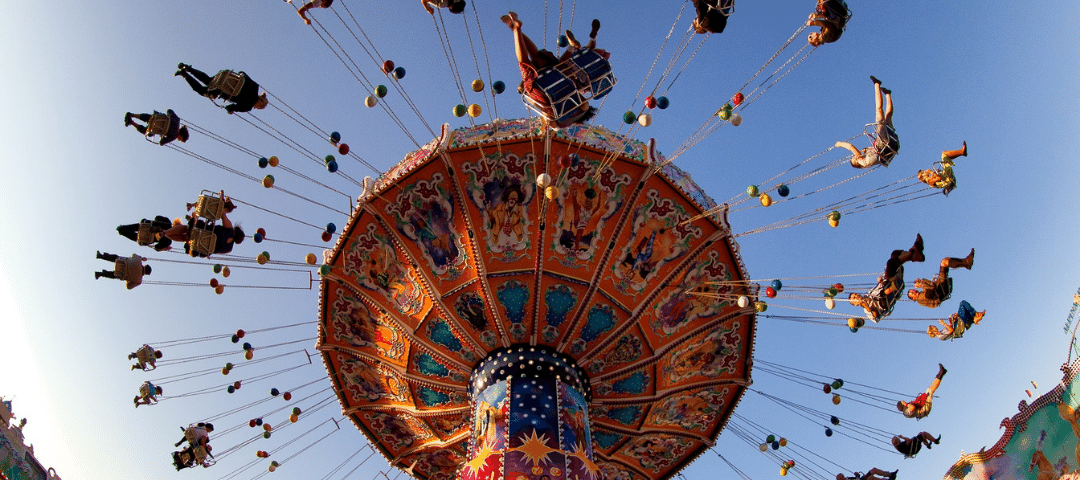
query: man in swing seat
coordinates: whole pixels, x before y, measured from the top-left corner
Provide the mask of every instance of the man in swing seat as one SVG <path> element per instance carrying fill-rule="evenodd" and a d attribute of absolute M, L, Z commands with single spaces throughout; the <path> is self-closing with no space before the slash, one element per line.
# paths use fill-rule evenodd
<path fill-rule="evenodd" d="M 733 13 L 734 5 L 734 0 L 693 0 L 696 12 L 696 17 L 693 22 L 692 26 L 696 34 L 715 33 L 722 33 L 726 27 L 729 16 Z"/>
<path fill-rule="evenodd" d="M 850 16 L 850 11 L 846 4 L 843 0 L 819 0 L 814 13 L 810 14 L 806 26 L 816 26 L 820 28 L 820 32 L 813 32 L 808 35 L 808 42 L 812 47 L 817 47 L 827 43 L 832 43 L 837 41 L 843 33 Z"/>
<path fill-rule="evenodd" d="M 899 295 L 890 289 L 903 284 L 903 272 L 902 265 L 907 262 L 922 262 L 926 259 L 923 253 L 924 246 L 922 236 L 917 234 L 914 244 L 907 250 L 894 250 L 887 261 L 883 275 L 878 280 L 878 284 L 871 292 L 881 292 L 876 295 L 869 294 L 865 296 L 855 293 L 850 294 L 848 300 L 851 305 L 862 307 L 870 319 L 876 322 L 884 316 L 887 310 L 881 307 L 889 304 L 888 300 L 891 296 L 893 304 Z"/>
<path fill-rule="evenodd" d="M 186 126 L 181 124 L 181 120 L 171 108 L 165 113 L 155 111 L 153 114 L 135 114 L 127 111 L 124 118 L 125 126 L 133 126 L 140 133 L 149 138 L 153 136 L 160 136 L 159 145 L 163 146 L 178 139 L 183 143 L 189 139 L 189 132 Z M 135 118 L 145 124 L 141 125 L 134 122 Z"/>
<path fill-rule="evenodd" d="M 213 99 L 220 99 L 230 103 L 224 107 L 229 114 L 240 112 L 248 112 L 254 109 L 263 109 L 269 104 L 265 93 L 259 94 L 259 85 L 243 72 L 232 72 L 228 70 L 222 70 L 213 77 L 184 63 L 180 63 L 174 75 L 183 77 L 194 91 L 200 95 Z"/>

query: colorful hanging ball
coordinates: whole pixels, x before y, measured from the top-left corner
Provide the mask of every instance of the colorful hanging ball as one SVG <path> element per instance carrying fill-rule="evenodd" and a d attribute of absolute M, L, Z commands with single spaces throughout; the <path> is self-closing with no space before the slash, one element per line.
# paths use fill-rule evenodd
<path fill-rule="evenodd" d="M 759 187 L 756 185 L 751 185 L 746 188 L 746 192 L 748 196 L 753 197 L 757 197 L 759 194 Z"/>
<path fill-rule="evenodd" d="M 388 74 L 392 71 L 394 70 L 395 66 L 394 62 L 391 60 L 385 60 L 382 65 L 382 69 L 384 73 L 384 74 Z"/>
<path fill-rule="evenodd" d="M 474 92 L 479 92 L 483 91 L 485 87 L 484 82 L 480 79 L 472 80 L 471 87 Z"/>
<path fill-rule="evenodd" d="M 299 418 L 298 415 L 294 414 L 293 414 L 291 415 L 290 415 L 289 419 L 291 423 L 295 423 L 297 422 Z"/>
<path fill-rule="evenodd" d="M 258 164 L 259 168 L 266 168 L 268 165 L 268 159 L 265 157 L 263 157 L 258 159 Z"/>
<path fill-rule="evenodd" d="M 393 74 L 395 78 L 400 80 L 401 79 L 406 75 L 406 70 L 402 67 L 397 67 L 393 69 Z"/>
<path fill-rule="evenodd" d="M 657 103 L 656 99 L 652 96 L 648 96 L 645 100 L 645 106 L 650 109 L 652 109 L 656 107 Z"/>
<path fill-rule="evenodd" d="M 212 288 L 216 288 L 219 284 L 219 281 L 215 278 L 211 278 L 209 282 L 209 284 Z M 236 344 L 236 341 L 232 342 Z M 235 334 L 234 337 L 235 339 Z"/>
<path fill-rule="evenodd" d="M 253 358 L 253 350 L 246 350 L 244 356 L 246 360 L 252 360 Z"/>
<path fill-rule="evenodd" d="M 732 114 L 730 110 L 720 109 L 715 112 L 715 113 L 717 117 L 724 121 L 728 120 L 730 119 Z"/>
<path fill-rule="evenodd" d="M 266 175 L 262 180 L 262 185 L 266 188 L 272 188 L 274 184 L 274 177 L 271 175 Z"/>
<path fill-rule="evenodd" d="M 662 109 L 666 109 L 669 105 L 669 101 L 667 97 L 665 96 L 661 96 L 656 99 L 657 104 L 657 108 Z"/>
<path fill-rule="evenodd" d="M 291 392 L 285 392 L 283 395 L 283 399 L 286 401 L 290 401 L 292 397 L 292 396 Z"/>
<path fill-rule="evenodd" d="M 848 327 L 851 328 L 859 328 L 858 319 L 853 317 L 852 318 L 848 318 L 847 323 Z"/>
<path fill-rule="evenodd" d="M 336 231 L 336 226 L 335 224 L 331 222 L 326 225 L 325 230 L 327 233 L 334 234 Z"/>
<path fill-rule="evenodd" d="M 835 210 L 829 214 L 828 218 L 834 220 L 839 221 L 841 218 L 841 213 Z"/>
<path fill-rule="evenodd" d="M 238 343 L 240 339 L 239 338 L 238 336 L 232 334 L 231 339 L 232 343 Z M 212 287 L 216 287 L 216 283 L 217 283 L 215 279 L 211 279 L 211 285 Z"/>
<path fill-rule="evenodd" d="M 259 265 L 264 265 L 268 262 L 269 258 L 264 255 L 260 253 L 261 254 L 257 255 L 256 260 Z"/>
<path fill-rule="evenodd" d="M 229 267 L 228 266 L 224 266 L 221 273 L 223 277 L 227 278 L 231 275 L 231 271 Z"/>
<path fill-rule="evenodd" d="M 482 112 L 481 106 L 477 104 L 471 104 L 468 108 L 468 114 L 474 118 L 480 116 Z"/>
<path fill-rule="evenodd" d="M 763 443 L 759 445 L 759 449 L 761 452 L 765 452 L 767 451 L 769 447 L 768 444 L 764 443 Z"/>
<path fill-rule="evenodd" d="M 541 189 L 546 188 L 551 182 L 551 178 L 549 174 L 545 173 L 542 173 L 537 176 L 536 181 L 537 187 Z"/>
<path fill-rule="evenodd" d="M 839 405 L 841 402 L 841 397 L 837 394 L 834 393 L 832 399 L 832 403 L 835 405 Z"/>
<path fill-rule="evenodd" d="M 319 272 L 320 275 L 325 276 L 332 272 L 332 267 L 328 264 L 325 264 L 320 267 Z"/>
<path fill-rule="evenodd" d="M 770 443 L 770 444 L 776 441 L 776 439 L 775 435 L 769 434 L 766 439 L 766 443 Z"/>
<path fill-rule="evenodd" d="M 459 104 L 454 106 L 453 111 L 453 115 L 456 117 L 463 117 L 467 112 L 467 108 L 465 105 Z"/>
<path fill-rule="evenodd" d="M 326 163 L 326 168 L 329 173 L 335 173 L 339 170 L 339 166 L 335 159 L 330 161 Z"/>
<path fill-rule="evenodd" d="M 838 227 L 839 223 L 839 221 L 831 218 L 828 221 L 829 226 L 834 228 Z"/>
<path fill-rule="evenodd" d="M 783 197 L 787 197 L 790 193 L 790 189 L 787 185 L 783 184 L 782 184 L 777 187 L 777 191 L 780 196 Z"/>
<path fill-rule="evenodd" d="M 336 161 L 336 158 L 331 154 L 327 154 L 324 158 L 324 164 L 327 164 L 332 161 Z"/>
<path fill-rule="evenodd" d="M 844 287 L 842 283 L 837 283 L 833 285 L 833 289 L 834 287 L 838 293 L 842 293 L 844 291 Z"/>
<path fill-rule="evenodd" d="M 556 44 L 559 48 L 565 48 L 569 45 L 569 41 L 567 36 L 564 34 L 562 34 L 557 37 Z"/>
<path fill-rule="evenodd" d="M 224 375 L 228 375 L 230 371 L 229 369 L 223 368 L 222 367 L 221 373 Z"/>
<path fill-rule="evenodd" d="M 231 370 L 235 367 L 234 366 L 231 362 L 227 362 L 225 366 L 226 369 Z"/>
<path fill-rule="evenodd" d="M 735 106 L 739 106 L 743 101 L 744 100 L 744 96 L 742 92 L 737 92 L 732 98 L 732 102 Z"/>
<path fill-rule="evenodd" d="M 729 112 L 729 113 L 732 112 L 733 108 L 733 107 L 730 103 L 726 103 L 722 105 L 721 110 L 725 110 Z"/>
<path fill-rule="evenodd" d="M 273 388 L 270 390 L 270 394 L 273 396 L 277 396 L 281 393 L 280 392 L 277 388 Z"/>
<path fill-rule="evenodd" d="M 782 284 L 781 280 L 777 279 L 776 279 L 771 282 L 771 284 L 772 288 L 778 291 L 782 289 L 783 284 Z"/>
<path fill-rule="evenodd" d="M 212 269 L 215 274 L 220 273 L 222 269 L 222 265 L 220 264 L 214 264 L 212 268 Z"/>
<path fill-rule="evenodd" d="M 831 385 L 827 384 L 823 384 L 823 388 L 822 389 L 825 394 L 827 394 L 831 393 L 832 389 L 831 390 Z"/>
<path fill-rule="evenodd" d="M 300 408 L 298 407 L 294 407 L 291 411 L 291 413 L 295 415 L 299 415 L 302 413 Z"/>
<path fill-rule="evenodd" d="M 332 234 L 329 233 L 324 231 L 322 233 L 320 237 L 323 242 L 329 242 L 332 238 Z"/>
<path fill-rule="evenodd" d="M 776 294 L 776 290 L 775 289 L 771 287 L 767 287 L 766 290 L 766 296 L 770 298 L 775 298 Z"/>
<path fill-rule="evenodd" d="M 235 392 L 235 387 L 231 385 L 230 384 L 227 388 L 227 393 L 231 394 Z"/>
<path fill-rule="evenodd" d="M 766 311 L 768 307 L 767 303 L 762 301 L 755 301 L 754 304 L 755 311 L 758 313 L 762 313 Z"/>
<path fill-rule="evenodd" d="M 365 97 L 364 103 L 366 107 L 371 108 L 372 108 L 377 105 L 378 99 L 375 95 L 369 95 Z"/>
<path fill-rule="evenodd" d="M 778 442 L 781 447 L 786 447 L 788 442 L 786 439 L 786 438 L 781 437 Z"/>
<path fill-rule="evenodd" d="M 280 159 L 276 156 L 270 156 L 268 159 L 268 165 L 271 167 L 276 167 L 280 164 Z"/>
<path fill-rule="evenodd" d="M 382 98 L 386 96 L 388 91 L 386 86 L 385 85 L 379 84 L 375 89 L 375 95 L 380 98 Z"/>
<path fill-rule="evenodd" d="M 258 233 L 254 233 L 252 237 L 254 242 L 257 243 L 261 243 L 263 240 L 263 236 Z"/>
<path fill-rule="evenodd" d="M 841 388 L 842 385 L 840 381 L 839 380 L 835 380 L 831 383 L 831 388 L 832 386 L 833 390 L 837 390 Z"/>
<path fill-rule="evenodd" d="M 560 192 L 559 188 L 553 185 L 549 185 L 551 186 L 546 187 L 544 192 L 545 196 L 548 200 L 555 200 L 560 197 Z"/>
<path fill-rule="evenodd" d="M 256 421 L 255 419 L 251 419 L 249 422 L 249 427 L 254 428 L 256 425 Z"/>
<path fill-rule="evenodd" d="M 314 265 L 317 261 L 317 256 L 313 253 L 309 253 L 305 255 L 305 262 L 309 265 Z"/>
<path fill-rule="evenodd" d="M 240 380 L 239 380 L 235 382 L 234 382 L 232 386 L 236 389 L 240 389 L 242 385 Z"/>
<path fill-rule="evenodd" d="M 254 347 L 248 342 L 245 342 L 242 346 L 243 350 L 248 351 L 246 350 L 250 350 Z"/>
<path fill-rule="evenodd" d="M 745 308 L 748 306 L 750 301 L 748 296 L 743 295 L 745 296 L 739 296 L 737 300 L 737 305 L 741 308 Z"/>
<path fill-rule="evenodd" d="M 262 435 L 264 439 L 268 439 L 271 438 L 271 432 L 267 431 L 264 431 Z"/>
<path fill-rule="evenodd" d="M 567 155 L 560 155 L 557 160 L 558 165 L 562 168 L 569 168 L 572 164 L 570 157 Z"/>
<path fill-rule="evenodd" d="M 505 84 L 502 80 L 498 80 L 493 82 L 491 87 L 494 94 L 502 94 L 505 90 Z"/>
<path fill-rule="evenodd" d="M 730 119 L 730 123 L 734 126 L 739 127 L 742 123 L 742 117 L 738 114 L 732 114 Z"/>
<path fill-rule="evenodd" d="M 833 297 L 835 297 L 840 291 L 834 286 L 830 286 L 828 290 L 827 289 L 828 296 Z"/>
<path fill-rule="evenodd" d="M 263 419 L 260 417 L 259 417 L 255 419 L 256 423 L 256 425 L 261 426 L 264 424 Z"/>
<path fill-rule="evenodd" d="M 778 450 L 780 447 L 779 442 L 777 441 L 775 441 L 771 443 L 771 448 L 774 450 Z"/>
<path fill-rule="evenodd" d="M 825 305 L 827 309 L 831 310 L 835 308 L 836 304 L 835 300 L 830 297 L 825 299 Z"/>
<path fill-rule="evenodd" d="M 784 467 L 781 467 L 780 471 L 780 475 L 782 476 L 786 476 L 788 473 L 788 469 Z"/>
<path fill-rule="evenodd" d="M 825 430 L 825 434 L 827 437 L 831 437 L 833 434 L 833 430 L 830 428 L 826 428 Z"/>
<path fill-rule="evenodd" d="M 334 145 L 335 145 L 340 141 L 341 137 L 340 133 L 335 131 L 330 134 L 329 139 L 330 143 Z"/>
<path fill-rule="evenodd" d="M 266 231 L 264 228 L 260 227 L 258 229 L 257 227 L 256 233 L 257 233 L 265 237 L 267 232 Z"/>
<path fill-rule="evenodd" d="M 762 206 L 767 207 L 772 206 L 773 202 L 772 198 L 766 193 L 762 193 L 759 198 L 759 200 Z"/>
<path fill-rule="evenodd" d="M 844 386 L 844 381 L 841 379 L 836 379 L 836 382 L 838 382 L 841 388 Z"/>
<path fill-rule="evenodd" d="M 830 423 L 833 425 L 838 425 L 840 424 L 840 420 L 839 418 L 835 416 L 831 416 L 830 419 Z"/>
<path fill-rule="evenodd" d="M 650 114 L 644 113 L 638 116 L 638 122 L 642 127 L 646 127 L 651 126 L 652 122 L 652 118 Z"/>
<path fill-rule="evenodd" d="M 220 295 L 223 294 L 224 290 L 224 285 L 219 285 L 214 289 L 216 294 Z"/>
<path fill-rule="evenodd" d="M 624 113 L 623 118 L 624 123 L 629 125 L 634 123 L 636 119 L 636 114 L 632 111 L 628 111 Z"/>

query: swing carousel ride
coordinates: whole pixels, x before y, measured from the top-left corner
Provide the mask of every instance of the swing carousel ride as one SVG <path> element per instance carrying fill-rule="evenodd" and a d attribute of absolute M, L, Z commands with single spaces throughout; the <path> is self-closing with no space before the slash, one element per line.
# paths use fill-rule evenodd
<path fill-rule="evenodd" d="M 166 356 L 132 353 L 139 370 L 228 361 L 220 373 L 278 365 L 222 385 L 204 379 L 220 374 L 216 366 L 153 379 L 136 398 L 136 406 L 206 394 L 239 394 L 245 384 L 275 382 L 270 396 L 198 420 L 222 424 L 210 436 L 218 451 L 206 448 L 175 467 L 210 466 L 241 450 L 253 449 L 255 459 L 222 477 L 233 478 L 262 461 L 271 473 L 340 429 L 339 419 L 348 418 L 396 471 L 423 480 L 656 480 L 672 478 L 701 455 L 712 450 L 743 478 L 750 478 L 713 448 L 722 431 L 730 433 L 799 478 L 833 477 L 838 467 L 822 466 L 804 453 L 786 453 L 788 440 L 735 410 L 752 385 L 751 368 L 817 390 L 840 390 L 887 409 L 910 396 L 753 358 L 758 320 L 764 318 L 828 325 L 856 332 L 862 327 L 912 333 L 923 331 L 868 325 L 860 308 L 835 313 L 841 292 L 867 291 L 885 306 L 865 315 L 874 322 L 886 320 L 905 290 L 873 273 L 814 277 L 751 279 L 736 238 L 809 223 L 838 227 L 841 217 L 942 193 L 940 187 L 913 176 L 853 195 L 847 184 L 883 167 L 874 167 L 839 181 L 823 179 L 850 163 L 844 151 L 832 146 L 718 204 L 673 162 L 721 127 L 741 125 L 741 113 L 817 50 L 803 43 L 802 25 L 767 62 L 668 157 L 658 152 L 657 141 L 634 138 L 670 105 L 663 82 L 670 88 L 710 35 L 684 35 L 655 87 L 624 115 L 616 132 L 591 121 L 554 129 L 551 122 L 589 100 L 598 108 L 621 74 L 589 48 L 537 78 L 555 108 L 546 114 L 532 99 L 522 100 L 537 113 L 518 119 L 497 118 L 498 102 L 518 103 L 501 79 L 484 74 L 472 36 L 495 15 L 487 5 L 470 5 L 462 19 L 480 78 L 457 85 L 462 102 L 451 110 L 467 126 L 432 128 L 409 96 L 404 68 L 380 56 L 347 4 L 308 11 L 313 31 L 366 91 L 365 106 L 381 108 L 417 146 L 400 161 L 372 178 L 356 179 L 347 170 L 354 165 L 379 170 L 349 147 L 347 136 L 320 127 L 262 85 L 271 107 L 236 116 L 286 147 L 298 162 L 266 153 L 172 113 L 149 116 L 145 136 L 176 136 L 180 123 L 192 132 L 190 141 L 161 143 L 174 152 L 224 170 L 245 184 L 204 191 L 192 208 L 190 223 L 147 220 L 138 227 L 137 242 L 151 246 L 180 229 L 188 259 L 164 250 L 141 261 L 158 266 L 142 285 L 209 287 L 222 296 L 253 285 L 231 284 L 232 270 L 257 272 L 270 279 L 305 277 L 308 285 L 281 289 L 318 290 L 318 322 L 250 326 L 247 331 L 153 343 Z M 848 431 L 887 446 L 890 434 L 783 398 L 755 392 L 825 428 L 826 435 Z M 805 211 L 735 234 L 728 214 L 797 201 Z M 436 8 L 436 28 L 454 78 L 468 78 L 457 64 L 447 23 L 457 19 Z M 434 138 L 417 141 L 388 103 L 405 102 Z M 212 79 L 210 87 L 239 97 L 246 76 L 224 70 Z M 314 426 L 309 431 L 263 451 L 257 445 L 299 420 Z M 246 166 L 225 163 L 203 146 L 212 140 L 253 160 Z M 328 377 L 288 386 L 293 370 L 308 371 L 319 356 Z M 196 344 L 227 339 L 243 344 L 242 352 L 200 353 Z M 234 231 L 226 216 L 254 215 L 267 222 L 253 232 Z M 210 283 L 170 277 L 170 269 L 211 267 Z M 342 412 L 321 422 L 307 419 L 336 402 Z M 314 225 L 312 211 L 331 212 L 340 224 Z M 357 65 L 360 54 L 341 44 L 355 38 L 373 66 Z M 331 430 L 299 451 L 290 445 L 311 433 Z M 304 350 L 268 353 L 315 339 L 316 355 Z M 320 229 L 324 244 L 310 244 L 299 230 Z M 671 29 L 684 27 L 693 9 L 684 5 Z M 259 406 L 280 395 L 288 405 L 268 411 Z M 347 211 L 321 196 L 350 198 Z M 951 162 L 931 170 L 953 179 Z M 202 378 L 206 388 L 180 387 L 174 385 Z M 225 438 L 241 437 L 246 428 L 255 433 L 224 448 Z M 324 478 L 337 474 L 360 453 L 359 449 Z M 766 312 L 786 305 L 797 313 L 787 316 Z M 319 139 L 293 140 L 292 129 Z M 301 391 L 322 385 L 325 390 L 301 397 Z M 334 155 L 316 154 L 329 140 Z M 959 338 L 969 323 L 943 339 Z M 222 250 L 223 237 L 236 239 Z"/>

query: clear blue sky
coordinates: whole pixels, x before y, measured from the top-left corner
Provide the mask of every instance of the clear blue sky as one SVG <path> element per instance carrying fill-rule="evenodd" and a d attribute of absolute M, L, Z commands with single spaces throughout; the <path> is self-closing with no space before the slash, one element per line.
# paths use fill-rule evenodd
<path fill-rule="evenodd" d="M 753 388 L 905 436 L 925 430 L 944 435 L 941 446 L 910 460 L 834 436 L 749 393 L 736 412 L 845 467 L 900 469 L 902 478 L 939 478 L 960 455 L 995 443 L 1001 418 L 1013 415 L 1032 379 L 1046 392 L 1059 380 L 1069 341 L 1062 328 L 1078 279 L 1077 238 L 1076 88 L 1079 5 L 1073 2 L 851 2 L 854 17 L 842 41 L 821 48 L 743 113 L 742 127 L 724 126 L 677 160 L 712 197 L 722 201 L 859 131 L 873 119 L 872 73 L 895 91 L 895 123 L 904 147 L 892 166 L 839 188 L 853 195 L 908 177 L 966 139 L 972 153 L 957 166 L 960 188 L 952 193 L 845 217 L 835 230 L 822 222 L 742 237 L 739 242 L 752 279 L 878 272 L 891 249 L 908 246 L 917 231 L 926 239 L 928 263 L 909 269 L 909 280 L 934 273 L 936 259 L 977 249 L 975 269 L 955 273 L 955 299 L 933 312 L 906 301 L 896 309 L 896 319 L 947 316 L 962 298 L 989 312 L 983 323 L 957 342 L 936 342 L 923 335 L 865 330 L 853 336 L 846 329 L 762 319 L 759 323 L 756 357 L 913 395 L 925 388 L 940 361 L 950 368 L 930 417 L 919 422 L 847 402 L 835 408 L 823 394 L 758 373 Z M 302 170 L 353 196 L 357 187 L 320 171 L 287 148 L 195 95 L 173 72 L 180 61 L 211 72 L 230 67 L 247 73 L 324 129 L 340 131 L 355 152 L 384 170 L 416 147 L 380 110 L 362 106 L 367 93 L 292 10 L 281 1 L 39 5 L 22 1 L 8 6 L 0 23 L 0 83 L 0 201 L 7 207 L 0 233 L 0 395 L 14 396 L 16 415 L 31 418 L 26 433 L 42 461 L 68 479 L 173 477 L 168 456 L 183 424 L 262 398 L 270 386 L 286 387 L 326 375 L 319 364 L 227 394 L 168 400 L 156 407 L 132 410 L 131 399 L 141 381 L 223 363 L 180 365 L 148 375 L 130 372 L 125 355 L 142 343 L 316 320 L 318 291 L 228 290 L 221 297 L 206 289 L 147 285 L 127 292 L 118 281 L 93 281 L 91 272 L 108 266 L 93 251 L 159 256 L 116 235 L 115 226 L 159 214 L 176 217 L 201 189 L 225 189 L 244 200 L 318 224 L 346 220 L 336 212 L 310 207 L 141 139 L 122 125 L 123 112 L 173 108 L 184 118 Z M 710 37 L 668 93 L 673 107 L 655 114 L 653 126 L 634 133 L 640 139 L 656 138 L 660 152 L 671 153 L 805 21 L 814 1 L 797 2 L 741 2 L 725 33 Z M 431 19 L 416 3 L 340 1 L 354 11 L 381 55 L 408 69 L 403 85 L 429 124 L 467 125 L 449 114 L 459 98 Z M 597 120 L 615 130 L 641 85 L 651 91 L 670 56 L 670 44 L 648 81 L 645 76 L 682 4 L 662 1 L 645 10 L 630 2 L 597 1 L 576 4 L 573 27 L 584 38 L 589 18 L 601 18 L 600 44 L 609 50 L 619 83 Z M 484 42 L 493 78 L 518 83 L 510 34 L 496 18 L 510 8 L 520 12 L 527 32 L 541 44 L 545 38 L 542 1 L 477 2 L 484 36 L 478 36 L 471 5 L 468 18 L 485 78 Z M 319 478 L 365 442 L 346 421 L 342 430 L 274 474 L 287 478 Z M 217 478 L 330 416 L 333 404 L 312 421 L 246 449 L 211 469 L 182 473 L 188 478 Z M 319 231 L 246 207 L 235 215 L 250 231 L 261 225 L 277 237 L 317 245 Z M 754 479 L 778 474 L 776 466 L 738 439 L 723 434 L 716 447 Z M 801 201 L 731 214 L 736 233 L 824 204 L 811 197 Z M 188 148 L 258 177 L 253 160 L 195 134 Z M 306 286 L 306 274 L 234 270 L 230 283 L 252 285 Z M 445 16 L 464 83 L 478 76 L 460 18 Z M 315 11 L 370 78 L 384 78 L 329 11 Z M 156 262 L 153 280 L 205 282 L 213 275 L 208 268 Z M 277 171 L 279 184 L 344 210 L 345 198 Z M 735 476 L 716 456 L 707 453 L 683 473 L 692 479 Z M 300 261 L 312 247 L 242 244 L 237 253 L 255 255 L 265 248 L 277 259 Z M 266 118 L 321 156 L 330 148 L 275 113 Z M 431 138 L 397 93 L 385 99 L 421 143 Z M 279 331 L 247 339 L 260 346 L 315 336 L 314 327 Z M 165 352 L 173 358 L 234 349 L 227 340 Z M 515 118 L 527 113 L 509 92 L 498 97 L 500 117 Z M 555 42 L 560 3 L 548 1 L 547 43 Z M 376 457 L 350 478 L 370 479 L 385 464 Z M 831 184 L 853 174 L 845 167 L 823 174 Z M 342 168 L 356 178 L 373 173 L 352 161 Z M 219 449 L 237 443 L 250 432 L 246 430 L 214 444 Z M 281 453 L 285 457 L 321 435 L 317 431 Z M 927 322 L 896 322 L 887 326 L 920 330 Z M 689 7 L 671 40 L 676 43 L 689 22 Z M 790 305 L 820 310 L 820 302 L 792 301 Z M 562 3 L 566 29 L 574 3 Z"/>

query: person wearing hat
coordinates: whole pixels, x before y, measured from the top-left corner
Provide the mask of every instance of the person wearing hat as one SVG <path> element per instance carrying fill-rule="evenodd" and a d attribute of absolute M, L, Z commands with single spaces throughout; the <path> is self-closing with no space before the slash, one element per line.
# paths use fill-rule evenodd
<path fill-rule="evenodd" d="M 900 145 L 892 120 L 893 114 L 893 104 L 890 90 L 881 87 L 881 81 L 872 75 L 871 77 L 875 90 L 875 131 L 872 145 L 861 150 L 855 147 L 850 143 L 843 141 L 836 142 L 835 147 L 843 148 L 852 152 L 851 166 L 860 169 L 869 168 L 876 165 L 882 165 L 887 167 L 898 153 Z"/>
<path fill-rule="evenodd" d="M 96 258 L 106 260 L 114 263 L 114 271 L 103 270 L 99 272 L 95 272 L 95 279 L 99 279 L 103 277 L 121 280 L 126 282 L 127 289 L 132 289 L 140 285 L 144 275 L 150 275 L 152 270 L 150 266 L 141 263 L 148 259 L 134 254 L 127 258 L 107 253 L 103 253 L 99 251 Z"/>
<path fill-rule="evenodd" d="M 243 71 L 234 73 L 243 81 L 238 91 L 235 95 L 225 92 L 217 86 L 211 88 L 213 78 L 205 73 L 181 62 L 174 76 L 182 76 L 194 91 L 200 95 L 213 99 L 220 99 L 231 103 L 225 106 L 226 111 L 230 114 L 238 112 L 248 112 L 254 109 L 263 109 L 269 104 L 265 93 L 259 94 L 259 85 L 255 82 Z"/>

